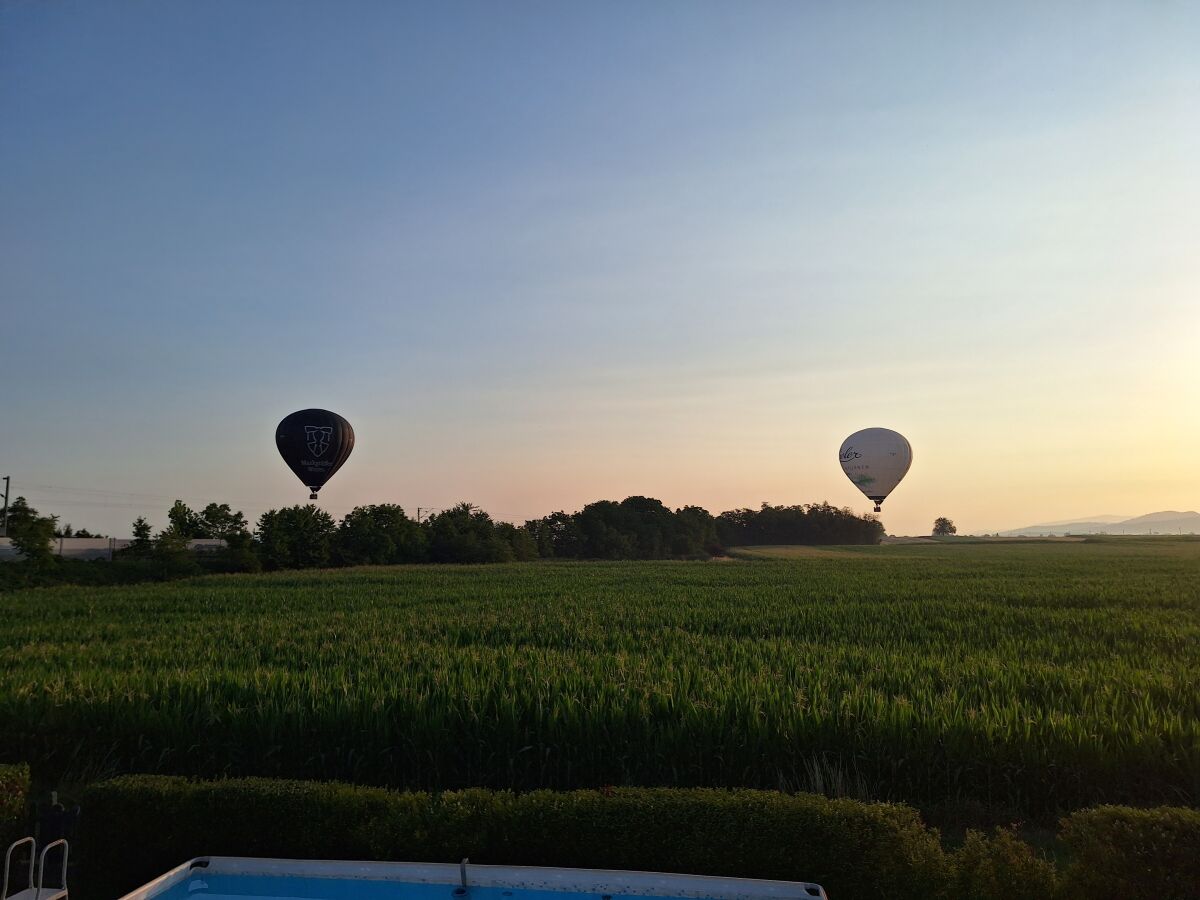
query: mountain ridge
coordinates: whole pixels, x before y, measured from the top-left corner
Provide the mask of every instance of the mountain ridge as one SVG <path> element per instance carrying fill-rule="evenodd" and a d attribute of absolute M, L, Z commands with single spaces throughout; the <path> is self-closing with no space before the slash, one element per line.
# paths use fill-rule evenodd
<path fill-rule="evenodd" d="M 1194 511 L 1166 510 L 1114 521 L 1108 515 L 1072 521 L 1068 520 L 1030 525 L 999 532 L 1002 537 L 1072 534 L 1135 534 L 1158 533 L 1200 533 L 1200 512 Z"/>

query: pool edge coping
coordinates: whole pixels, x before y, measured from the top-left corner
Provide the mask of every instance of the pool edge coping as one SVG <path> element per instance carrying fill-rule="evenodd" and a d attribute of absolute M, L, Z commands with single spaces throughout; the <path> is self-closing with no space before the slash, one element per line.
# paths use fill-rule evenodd
<path fill-rule="evenodd" d="M 825 890 L 813 882 L 775 880 L 649 871 L 477 864 L 466 862 L 466 886 L 538 890 L 692 898 L 736 898 L 740 900 L 772 900 L 776 898 L 826 898 Z M 402 874 L 406 882 L 460 886 L 463 864 L 384 861 L 203 856 L 191 858 L 123 896 L 119 900 L 151 900 L 192 876 L 197 868 L 213 874 L 343 878 L 382 881 Z"/>

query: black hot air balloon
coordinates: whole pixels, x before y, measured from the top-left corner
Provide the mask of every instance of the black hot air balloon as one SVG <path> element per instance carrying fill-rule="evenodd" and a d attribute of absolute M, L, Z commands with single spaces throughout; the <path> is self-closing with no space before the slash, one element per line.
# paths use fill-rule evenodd
<path fill-rule="evenodd" d="M 311 491 L 310 499 L 315 500 L 320 489 L 338 470 L 350 455 L 354 445 L 354 432 L 349 422 L 338 414 L 322 409 L 306 409 L 289 414 L 278 425 L 276 435 L 277 448 L 286 463 L 296 475 Z"/>

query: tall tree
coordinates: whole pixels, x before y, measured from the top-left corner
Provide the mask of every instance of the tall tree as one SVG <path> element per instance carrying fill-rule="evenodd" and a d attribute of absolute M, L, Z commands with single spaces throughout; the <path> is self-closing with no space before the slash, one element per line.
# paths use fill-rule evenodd
<path fill-rule="evenodd" d="M 152 531 L 150 523 L 143 516 L 139 516 L 132 524 L 132 541 L 125 551 L 128 556 L 144 558 L 150 556 L 153 550 Z"/>
<path fill-rule="evenodd" d="M 41 516 L 36 509 L 32 508 L 24 497 L 17 497 L 9 507 L 7 535 L 11 540 L 13 546 L 27 562 L 40 566 L 53 564 L 54 558 L 52 547 L 52 542 L 55 536 L 57 516 Z"/>
<path fill-rule="evenodd" d="M 233 511 L 228 503 L 209 503 L 196 518 L 198 527 L 196 537 L 221 539 L 236 541 L 249 534 L 246 519 L 241 511 Z"/>
<path fill-rule="evenodd" d="M 428 536 L 430 561 L 436 562 L 488 563 L 512 561 L 515 556 L 512 545 L 497 533 L 496 525 L 487 513 L 468 503 L 462 502 L 427 519 L 423 524 Z"/>
<path fill-rule="evenodd" d="M 713 554 L 721 549 L 717 534 L 715 518 L 706 510 L 697 506 L 686 506 L 675 511 L 676 527 L 672 548 L 672 555 L 693 557 Z"/>
<path fill-rule="evenodd" d="M 400 506 L 392 503 L 357 507 L 345 516 L 338 527 L 335 543 L 335 559 L 345 565 L 412 563 L 427 561 L 428 555 L 426 534 L 419 524 L 408 517 Z"/>
<path fill-rule="evenodd" d="M 330 565 L 332 540 L 336 530 L 334 521 L 330 515 L 312 504 L 267 511 L 259 519 L 256 537 L 264 567 L 274 569 L 320 567 Z"/>
<path fill-rule="evenodd" d="M 525 523 L 525 529 L 533 539 L 542 558 L 578 558 L 583 555 L 584 539 L 574 515 L 568 514 L 563 511 L 557 511 L 540 519 L 530 520 Z"/>
<path fill-rule="evenodd" d="M 539 555 L 538 545 L 529 530 L 524 527 L 505 522 L 498 522 L 496 526 L 496 535 L 502 540 L 508 544 L 512 551 L 513 558 L 518 561 L 529 561 L 537 559 Z"/>
<path fill-rule="evenodd" d="M 168 513 L 169 529 L 175 536 L 185 541 L 196 538 L 207 537 L 201 516 L 196 513 L 181 500 L 176 499 Z"/>

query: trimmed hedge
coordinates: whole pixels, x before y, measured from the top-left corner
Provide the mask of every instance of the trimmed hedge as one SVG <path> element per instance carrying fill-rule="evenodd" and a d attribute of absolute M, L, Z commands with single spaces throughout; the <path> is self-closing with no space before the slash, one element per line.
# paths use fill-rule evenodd
<path fill-rule="evenodd" d="M 189 858 L 200 855 L 219 855 L 453 861 L 469 856 L 474 862 L 654 870 L 817 881 L 840 898 L 909 898 L 927 900 L 940 886 L 947 861 L 935 833 L 925 828 L 914 810 L 901 806 L 744 790 L 617 789 L 597 791 L 513 793 L 472 790 L 431 795 L 327 783 L 246 779 L 201 783 L 170 776 L 128 776 L 92 786 L 84 795 L 80 839 L 81 874 L 76 883 L 92 898 L 116 897 Z"/>
<path fill-rule="evenodd" d="M 1062 820 L 1060 838 L 1070 850 L 1072 860 L 1065 873 L 1065 889 L 1069 897 L 1151 897 L 1157 900 L 1196 900 L 1200 895 L 1200 810 L 1174 807 L 1143 809 L 1115 806 L 1104 806 L 1077 812 Z"/>
<path fill-rule="evenodd" d="M 24 764 L 6 765 L 0 764 L 0 853 L 2 853 L 12 841 L 28 833 L 28 798 L 30 786 L 30 771 L 28 766 Z"/>
<path fill-rule="evenodd" d="M 935 829 L 927 828 L 908 806 L 749 790 L 630 788 L 518 794 L 480 789 L 435 794 L 402 792 L 341 784 L 259 779 L 195 782 L 175 776 L 124 776 L 86 789 L 79 838 L 79 894 L 91 900 L 110 900 L 189 858 L 202 855 L 449 861 L 470 857 L 474 862 L 665 871 L 820 882 L 836 900 L 1008 900 L 1016 889 L 1022 896 L 1075 900 L 1111 895 L 1176 900 L 1200 898 L 1200 811 L 1180 808 L 1140 809 L 1104 807 L 1078 812 L 1063 820 L 1062 840 L 1073 858 L 1062 874 L 1039 852 L 1005 829 L 988 836 L 972 831 L 958 850 L 947 854 Z"/>

